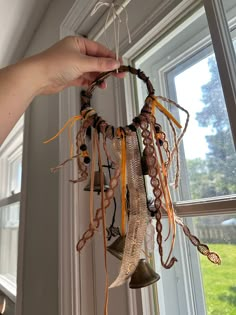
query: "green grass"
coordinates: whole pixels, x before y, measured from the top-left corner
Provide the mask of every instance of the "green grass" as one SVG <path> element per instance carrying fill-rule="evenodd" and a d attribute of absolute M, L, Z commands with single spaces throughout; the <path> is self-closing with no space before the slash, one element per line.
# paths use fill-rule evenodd
<path fill-rule="evenodd" d="M 203 279 L 205 296 L 206 300 L 207 314 L 210 315 L 236 315 L 236 245 L 220 244 L 211 244 L 210 249 L 217 252 L 221 256 L 222 262 L 221 266 L 216 266 L 209 262 L 207 258 L 201 255 L 201 264 Z"/>

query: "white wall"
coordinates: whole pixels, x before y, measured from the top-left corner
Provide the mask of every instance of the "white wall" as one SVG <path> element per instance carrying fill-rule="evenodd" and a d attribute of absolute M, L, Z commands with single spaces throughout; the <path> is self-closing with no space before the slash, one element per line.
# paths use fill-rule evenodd
<path fill-rule="evenodd" d="M 9 0 L 7 1 L 0 1 L 0 42 L 1 46 L 0 51 L 0 66 L 2 67 L 10 63 L 17 61 L 22 55 L 25 51 L 31 38 L 36 30 L 39 23 L 51 0 Z"/>
<path fill-rule="evenodd" d="M 19 287 L 18 296 L 23 298 L 22 307 L 22 314 L 27 315 L 57 315 L 58 313 L 58 175 L 54 175 L 50 173 L 50 168 L 58 163 L 58 142 L 56 141 L 47 146 L 41 143 L 46 139 L 55 134 L 58 129 L 58 113 L 59 95 L 37 97 L 33 102 L 27 112 L 27 118 L 29 122 L 28 138 L 26 134 L 26 147 L 24 173 L 26 184 L 23 188 L 23 198 L 25 198 L 26 211 L 25 216 L 24 250 L 23 259 L 23 288 Z M 73 0 L 54 0 L 51 4 L 28 49 L 27 55 L 33 54 L 46 48 L 51 45 L 59 39 L 59 28 L 62 21 L 73 3 Z"/>

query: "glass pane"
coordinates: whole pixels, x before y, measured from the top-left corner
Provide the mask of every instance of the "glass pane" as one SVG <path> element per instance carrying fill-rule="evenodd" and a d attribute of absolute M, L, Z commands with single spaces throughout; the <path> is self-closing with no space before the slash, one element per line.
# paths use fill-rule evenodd
<path fill-rule="evenodd" d="M 16 283 L 17 262 L 18 242 L 19 215 L 20 207 L 20 203 L 19 202 L 0 208 L 0 275 L 4 275 L 6 277 L 10 280 Z"/>
<path fill-rule="evenodd" d="M 181 150 L 182 187 L 179 195 L 175 195 L 175 200 L 199 199 L 234 194 L 236 190 L 236 156 L 219 74 L 209 35 L 208 24 L 204 10 L 200 9 L 184 23 L 177 27 L 162 40 L 152 47 L 135 61 L 135 65 L 145 71 L 150 76 L 158 95 L 163 95 L 175 100 L 189 111 L 191 117 L 187 132 L 183 139 L 183 146 Z M 146 87 L 141 83 L 137 81 L 137 90 L 140 107 L 142 106 L 143 100 L 146 96 Z M 173 110 L 174 115 L 180 119 L 182 123 L 185 116 Z M 161 124 L 166 126 L 160 114 L 157 118 Z M 236 38 L 234 44 L 236 45 Z"/>
<path fill-rule="evenodd" d="M 10 170 L 9 187 L 9 195 L 15 194 L 20 192 L 21 190 L 21 186 L 22 168 L 22 156 L 21 156 L 15 160 L 12 161 L 9 165 Z"/>
<path fill-rule="evenodd" d="M 219 266 L 214 265 L 207 260 L 204 256 L 200 255 L 200 260 L 207 311 L 207 315 L 219 315 L 217 314 L 231 315 L 236 314 L 236 285 L 235 281 L 236 277 L 236 270 L 235 266 L 236 258 L 236 214 L 234 215 L 220 215 L 208 217 L 199 217 L 193 219 L 196 234 L 204 243 L 208 244 L 211 251 L 216 251 L 221 257 L 223 263 Z"/>
<path fill-rule="evenodd" d="M 178 103 L 185 107 L 189 111 L 191 118 L 188 130 L 183 140 L 185 157 L 186 158 L 190 187 L 191 199 L 195 199 L 226 195 L 232 194 L 236 192 L 236 183 L 235 179 L 236 169 L 236 156 L 233 142 L 224 98 L 217 66 L 214 54 L 210 55 L 198 60 L 196 55 L 188 68 L 174 76 L 174 86 Z"/>

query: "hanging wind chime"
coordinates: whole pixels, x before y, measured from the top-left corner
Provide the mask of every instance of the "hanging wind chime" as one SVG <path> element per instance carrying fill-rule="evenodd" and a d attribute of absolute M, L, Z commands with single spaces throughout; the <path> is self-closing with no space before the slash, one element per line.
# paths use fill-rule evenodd
<path fill-rule="evenodd" d="M 169 185 L 169 177 L 170 167 L 175 164 L 175 178 L 174 187 L 178 187 L 180 169 L 179 164 L 179 145 L 186 131 L 189 120 L 189 112 L 173 101 L 161 96 L 155 96 L 155 91 L 149 79 L 141 70 L 128 66 L 122 66 L 118 69 L 119 73 L 128 72 L 142 80 L 146 85 L 148 93 L 141 111 L 128 126 L 114 127 L 103 119 L 90 104 L 94 89 L 103 81 L 116 71 L 112 71 L 100 74 L 87 90 L 81 93 L 81 110 L 80 115 L 71 118 L 54 138 L 49 139 L 46 144 L 56 138 L 68 126 L 70 131 L 76 121 L 80 120 L 81 124 L 76 137 L 76 154 L 73 153 L 73 144 L 70 135 L 70 158 L 51 170 L 54 172 L 63 167 L 68 161 L 77 160 L 78 177 L 69 181 L 73 183 L 85 181 L 90 173 L 90 181 L 85 190 L 90 192 L 90 224 L 77 244 L 77 251 L 81 252 L 87 242 L 91 240 L 101 226 L 103 231 L 105 265 L 106 275 L 106 293 L 104 314 L 107 314 L 108 294 L 108 282 L 106 254 L 107 250 L 121 260 L 120 271 L 116 279 L 109 287 L 113 288 L 121 285 L 131 278 L 130 288 L 139 288 L 153 283 L 159 279 L 159 275 L 154 272 L 146 260 L 141 258 L 144 249 L 145 237 L 149 247 L 148 252 L 153 251 L 155 239 L 157 243 L 161 264 L 166 269 L 171 268 L 177 260 L 173 255 L 173 251 L 176 235 L 176 224 L 182 227 L 184 233 L 201 254 L 205 255 L 213 264 L 220 264 L 221 260 L 217 253 L 210 251 L 207 245 L 201 243 L 199 239 L 192 234 L 181 218 L 176 215 L 171 196 Z M 162 101 L 174 106 L 186 114 L 186 120 L 183 128 L 175 118 L 165 107 Z M 172 148 L 159 121 L 156 120 L 156 112 L 165 116 L 170 126 Z M 120 228 L 114 226 L 117 207 L 115 196 L 115 192 L 121 190 L 121 221 Z M 107 229 L 106 214 L 113 202 L 114 212 L 111 225 Z M 101 206 L 94 212 L 94 191 L 99 193 L 101 197 Z M 163 237 L 163 226 L 162 219 L 163 215 L 167 216 L 169 229 L 167 235 Z M 152 204 L 147 197 L 147 184 L 151 187 L 153 195 Z M 107 183 L 103 171 L 104 166 L 109 170 L 109 183 Z M 169 249 L 164 254 L 163 243 L 170 239 Z M 107 242 L 113 237 L 117 237 L 114 243 L 107 247 Z M 91 140 L 86 136 L 91 129 Z M 99 2 L 94 12 L 103 4 Z M 105 154 L 106 164 L 104 165 L 102 158 Z M 88 152 L 88 141 L 92 143 Z M 98 171 L 96 171 L 96 159 L 98 163 Z M 155 230 L 153 224 L 153 219 L 155 223 Z"/>

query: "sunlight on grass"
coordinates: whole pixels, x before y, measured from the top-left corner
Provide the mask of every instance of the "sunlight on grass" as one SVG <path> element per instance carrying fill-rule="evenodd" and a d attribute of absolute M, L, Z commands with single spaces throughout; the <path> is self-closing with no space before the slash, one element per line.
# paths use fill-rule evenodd
<path fill-rule="evenodd" d="M 216 266 L 210 263 L 205 257 L 201 256 L 201 264 L 203 279 L 207 311 L 208 315 L 236 315 L 236 245 L 222 244 L 212 244 L 211 247 L 212 250 L 217 252 L 221 256 L 222 260 L 222 265 Z"/>

